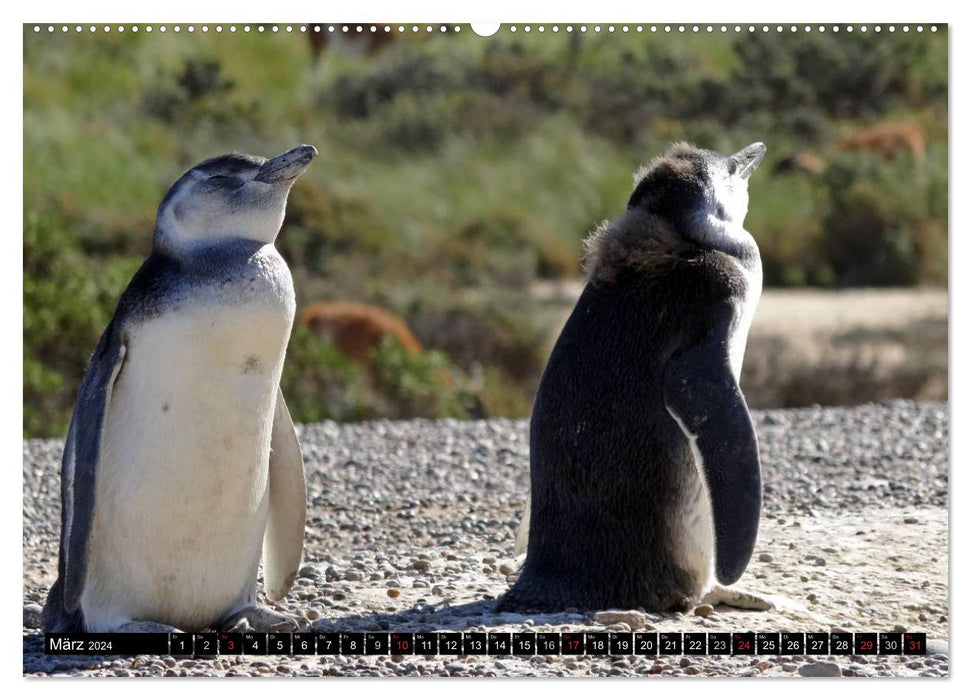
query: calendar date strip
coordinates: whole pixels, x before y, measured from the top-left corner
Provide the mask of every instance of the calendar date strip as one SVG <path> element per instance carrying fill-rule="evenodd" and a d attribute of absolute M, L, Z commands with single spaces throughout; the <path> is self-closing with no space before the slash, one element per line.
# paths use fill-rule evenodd
<path fill-rule="evenodd" d="M 701 656 L 722 655 L 743 656 L 836 655 L 926 655 L 926 633 L 774 632 L 632 632 L 493 632 L 489 633 L 449 632 L 306 632 L 302 633 L 176 633 L 144 634 L 50 633 L 45 635 L 45 652 L 50 655 L 164 655 L 192 657 L 285 655 L 290 656 L 334 655 L 435 656 L 577 656 L 582 655 Z"/>

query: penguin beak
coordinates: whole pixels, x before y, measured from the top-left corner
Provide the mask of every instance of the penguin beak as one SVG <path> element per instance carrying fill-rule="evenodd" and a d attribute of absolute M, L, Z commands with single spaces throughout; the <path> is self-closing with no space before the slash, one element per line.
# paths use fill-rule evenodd
<path fill-rule="evenodd" d="M 291 181 L 304 172 L 311 162 L 319 153 L 313 145 L 301 145 L 275 157 L 265 162 L 256 176 L 254 180 L 272 184 Z"/>
<path fill-rule="evenodd" d="M 748 146 L 732 156 L 731 159 L 736 165 L 735 175 L 747 180 L 752 175 L 763 158 L 767 150 L 766 146 L 761 142 L 757 142 Z"/>

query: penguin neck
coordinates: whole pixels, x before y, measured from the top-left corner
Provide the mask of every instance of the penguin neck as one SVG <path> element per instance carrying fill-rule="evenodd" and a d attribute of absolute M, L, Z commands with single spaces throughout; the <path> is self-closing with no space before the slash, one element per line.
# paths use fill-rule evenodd
<path fill-rule="evenodd" d="M 761 268 L 759 250 L 754 238 L 744 227 L 741 222 L 720 218 L 712 212 L 704 211 L 688 219 L 684 224 L 685 238 L 705 248 L 722 252 L 735 258 L 749 269 Z"/>
<path fill-rule="evenodd" d="M 208 240 L 202 239 L 188 242 L 179 240 L 163 231 L 157 228 L 153 240 L 153 253 L 185 262 L 202 259 L 210 260 L 214 257 L 228 258 L 233 257 L 249 258 L 267 246 L 273 247 L 273 243 L 240 237 L 228 237 Z"/>

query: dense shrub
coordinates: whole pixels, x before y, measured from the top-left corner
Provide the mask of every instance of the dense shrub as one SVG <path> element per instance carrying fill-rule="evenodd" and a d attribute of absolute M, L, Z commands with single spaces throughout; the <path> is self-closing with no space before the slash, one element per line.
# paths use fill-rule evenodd
<path fill-rule="evenodd" d="M 836 283 L 845 286 L 901 286 L 942 281 L 946 273 L 946 260 L 931 260 L 934 251 L 946 246 L 946 222 L 935 217 L 927 190 L 932 186 L 924 163 L 909 157 L 900 157 L 890 163 L 874 153 L 847 153 L 831 164 L 824 176 L 829 196 L 829 208 L 823 220 L 823 235 L 819 243 L 821 259 L 831 268 Z"/>
<path fill-rule="evenodd" d="M 370 373 L 345 356 L 330 343 L 320 341 L 307 327 L 297 326 L 290 339 L 281 385 L 293 419 L 298 422 L 365 420 L 379 417 L 398 418 L 415 418 L 464 417 L 475 411 L 477 403 L 476 393 L 464 376 L 453 367 L 445 354 L 437 351 L 408 353 L 395 338 L 387 335 L 373 354 L 374 372 Z"/>
<path fill-rule="evenodd" d="M 142 109 L 150 116 L 180 128 L 197 127 L 232 128 L 244 122 L 259 124 L 262 119 L 257 99 L 248 101 L 235 91 L 236 82 L 225 75 L 222 63 L 218 59 L 202 56 L 186 58 L 178 72 L 174 74 L 163 74 L 147 86 L 142 98 Z"/>
<path fill-rule="evenodd" d="M 107 263 L 87 258 L 75 247 L 71 232 L 59 221 L 28 212 L 24 224 L 24 289 L 23 293 L 24 325 L 24 434 L 32 436 L 51 436 L 65 433 L 76 395 L 89 358 L 138 262 L 127 258 L 116 258 Z"/>

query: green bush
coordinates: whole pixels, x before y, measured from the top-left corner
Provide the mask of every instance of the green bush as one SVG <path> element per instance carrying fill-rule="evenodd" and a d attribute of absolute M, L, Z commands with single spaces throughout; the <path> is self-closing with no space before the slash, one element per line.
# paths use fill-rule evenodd
<path fill-rule="evenodd" d="M 320 341 L 307 327 L 299 326 L 294 329 L 289 345 L 281 385 L 294 421 L 309 423 L 328 419 L 338 421 L 354 421 L 378 418 L 420 418 L 465 417 L 476 410 L 477 396 L 463 375 L 454 368 L 444 353 L 434 351 L 409 353 L 392 336 L 385 336 L 373 356 L 373 372 L 369 372 L 345 356 L 330 343 Z"/>
<path fill-rule="evenodd" d="M 115 258 L 107 262 L 88 258 L 76 248 L 76 240 L 60 221 L 28 212 L 24 223 L 24 289 L 23 293 L 24 345 L 24 434 L 31 436 L 58 436 L 66 432 L 76 395 L 89 358 L 110 318 L 121 294 L 140 262 L 127 258 Z"/>
<path fill-rule="evenodd" d="M 384 405 L 379 414 L 394 418 L 426 417 L 430 418 L 467 417 L 476 404 L 476 394 L 466 385 L 463 377 L 453 368 L 447 355 L 439 351 L 428 351 L 413 353 L 406 351 L 394 337 L 386 335 L 374 353 L 375 381 Z"/>
<path fill-rule="evenodd" d="M 331 344 L 322 342 L 306 327 L 296 326 L 291 335 L 281 380 L 281 387 L 293 420 L 297 422 L 310 423 L 329 419 L 339 421 L 356 421 L 371 417 L 368 381 L 361 367 L 346 357 Z"/>
<path fill-rule="evenodd" d="M 899 157 L 891 162 L 873 153 L 845 153 L 830 165 L 825 174 L 829 208 L 823 220 L 823 234 L 819 242 L 819 256 L 831 270 L 835 282 L 842 286 L 905 286 L 946 280 L 946 259 L 933 258 L 935 252 L 946 247 L 946 221 L 935 218 L 927 191 L 934 186 L 924 162 L 908 157 Z"/>

